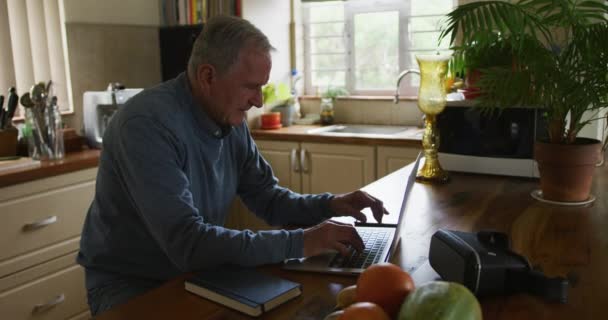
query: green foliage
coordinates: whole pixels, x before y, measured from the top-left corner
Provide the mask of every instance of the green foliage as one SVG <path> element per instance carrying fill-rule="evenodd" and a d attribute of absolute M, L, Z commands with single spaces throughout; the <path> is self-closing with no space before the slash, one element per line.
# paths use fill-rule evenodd
<path fill-rule="evenodd" d="M 344 96 L 349 94 L 349 92 L 345 89 L 341 87 L 333 87 L 329 86 L 322 94 L 322 98 L 329 98 L 333 100 L 334 100 L 339 96 Z"/>
<path fill-rule="evenodd" d="M 291 95 L 289 88 L 286 84 L 280 82 L 277 86 L 273 83 L 269 83 L 262 87 L 262 91 L 263 101 L 264 105 L 271 107 L 279 105 L 284 104 L 290 99 Z"/>
<path fill-rule="evenodd" d="M 503 108 L 513 106 L 527 106 L 543 108 L 548 119 L 550 140 L 555 143 L 573 143 L 577 134 L 589 121 L 583 119 L 583 113 L 590 110 L 599 112 L 600 108 L 608 107 L 608 8 L 604 1 L 586 0 L 519 0 L 514 2 L 500 1 L 484 1 L 461 5 L 448 14 L 446 23 L 442 29 L 440 40 L 450 35 L 455 55 L 464 58 L 466 68 L 476 68 L 483 74 L 478 84 L 482 94 L 477 100 L 479 106 Z"/>

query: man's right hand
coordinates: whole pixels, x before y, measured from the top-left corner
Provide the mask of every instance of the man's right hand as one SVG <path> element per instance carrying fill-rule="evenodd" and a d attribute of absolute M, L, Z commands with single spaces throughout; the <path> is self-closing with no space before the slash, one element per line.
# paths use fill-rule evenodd
<path fill-rule="evenodd" d="M 360 251 L 364 249 L 364 245 L 362 240 L 355 229 L 352 225 L 329 220 L 327 220 L 315 226 L 304 230 L 304 256 L 307 257 L 324 253 L 330 250 L 336 250 L 345 256 L 350 252 L 348 246 L 352 246 L 355 250 Z"/>

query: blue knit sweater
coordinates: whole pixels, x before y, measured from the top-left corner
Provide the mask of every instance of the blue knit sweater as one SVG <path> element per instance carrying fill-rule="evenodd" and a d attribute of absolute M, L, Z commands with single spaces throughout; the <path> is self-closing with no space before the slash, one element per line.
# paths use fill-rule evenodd
<path fill-rule="evenodd" d="M 96 184 L 96 192 L 85 221 L 77 261 L 86 268 L 86 282 L 89 289 L 101 286 L 114 279 L 131 277 L 154 280 L 165 280 L 185 272 L 229 264 L 249 266 L 279 262 L 286 258 L 301 257 L 303 253 L 303 233 L 302 229 L 253 232 L 228 229 L 223 227 L 232 202 L 238 194 L 251 211 L 272 225 L 317 223 L 331 216 L 329 206 L 330 194 L 312 195 L 301 195 L 279 186 L 270 167 L 260 154 L 245 123 L 237 127 L 223 128 L 214 123 L 194 101 L 185 75 L 181 74 L 177 78 L 142 92 L 128 101 L 113 118 L 105 133 Z"/>

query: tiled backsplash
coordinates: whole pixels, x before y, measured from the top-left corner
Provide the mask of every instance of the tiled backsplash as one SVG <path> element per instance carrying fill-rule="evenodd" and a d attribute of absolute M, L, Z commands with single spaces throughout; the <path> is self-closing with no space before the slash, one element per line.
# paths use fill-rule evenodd
<path fill-rule="evenodd" d="M 370 99 L 346 99 L 337 99 L 334 106 L 334 111 L 335 123 L 395 125 L 422 126 L 422 114 L 419 110 L 415 100 L 403 100 L 396 104 L 387 99 L 380 99 L 376 100 Z M 320 99 L 306 98 L 300 100 L 301 109 L 303 113 L 319 113 Z"/>
<path fill-rule="evenodd" d="M 88 91 L 99 91 L 105 90 L 109 82 L 120 82 L 130 88 L 147 88 L 159 83 L 161 79 L 158 31 L 158 26 L 142 26 L 78 23 L 67 23 L 66 28 L 70 69 L 74 107 L 74 114 L 65 118 L 69 126 L 80 130 L 82 126 L 83 92 Z"/>

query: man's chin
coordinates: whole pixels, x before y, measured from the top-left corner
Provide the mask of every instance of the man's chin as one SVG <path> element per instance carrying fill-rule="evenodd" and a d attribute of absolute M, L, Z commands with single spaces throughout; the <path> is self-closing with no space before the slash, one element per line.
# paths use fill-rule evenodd
<path fill-rule="evenodd" d="M 242 122 L 246 120 L 246 112 L 243 112 L 238 115 L 234 115 L 228 119 L 228 125 L 233 126 L 238 126 L 242 124 Z"/>

